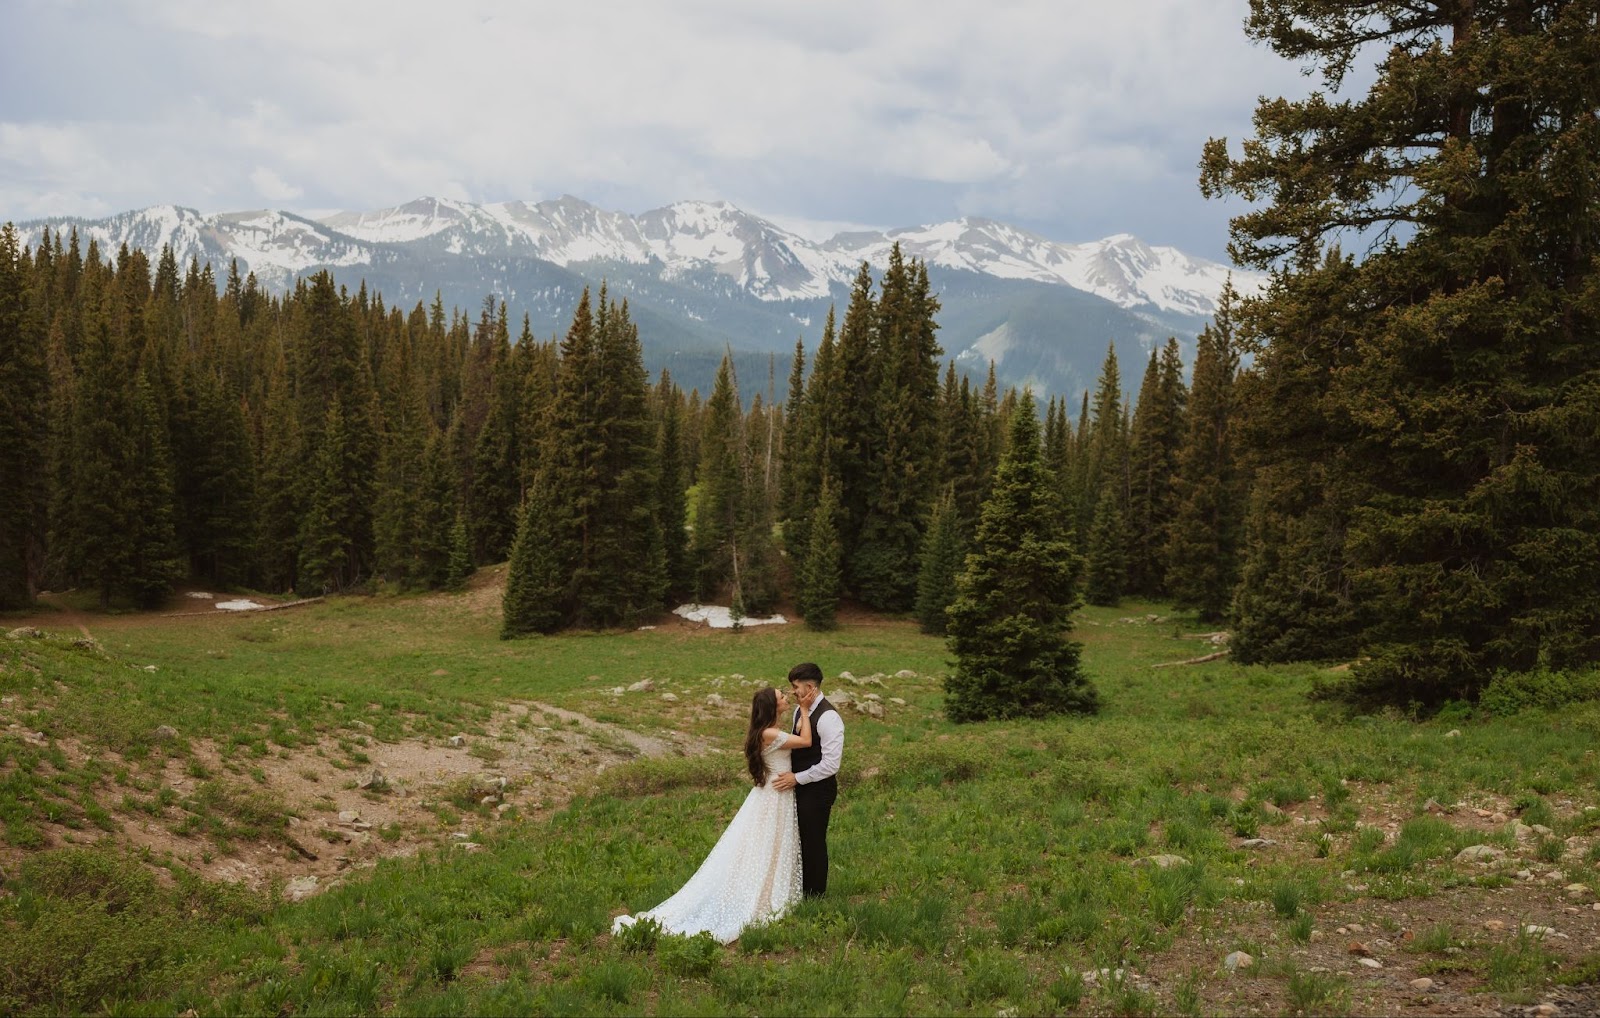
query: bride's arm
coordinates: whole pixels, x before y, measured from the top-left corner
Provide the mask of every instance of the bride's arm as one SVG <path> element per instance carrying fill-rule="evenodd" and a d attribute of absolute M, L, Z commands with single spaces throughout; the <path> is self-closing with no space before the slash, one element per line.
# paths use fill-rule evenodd
<path fill-rule="evenodd" d="M 791 734 L 776 728 L 772 730 L 783 736 L 785 741 L 779 744 L 779 748 L 790 749 L 810 747 L 813 743 L 813 734 L 809 714 L 801 707 L 800 714 L 800 731 L 796 734 Z"/>

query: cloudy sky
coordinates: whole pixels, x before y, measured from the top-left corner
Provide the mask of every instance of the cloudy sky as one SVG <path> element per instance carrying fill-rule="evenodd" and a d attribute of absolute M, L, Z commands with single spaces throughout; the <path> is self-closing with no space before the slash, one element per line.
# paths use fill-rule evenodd
<path fill-rule="evenodd" d="M 1209 135 L 1244 136 L 1257 95 L 1304 94 L 1308 79 L 1242 35 L 1247 0 L 1122 0 L 1118 3 L 1011 0 L 872 2 L 729 0 L 602 2 L 274 0 L 244 4 L 196 0 L 3 0 L 0 5 L 0 219 L 104 214 L 166 202 L 213 212 L 270 206 L 309 213 L 390 206 L 424 194 L 487 202 L 573 195 L 634 214 L 680 198 L 721 198 L 816 236 L 847 225 L 902 226 L 974 214 L 1005 220 L 1069 242 L 1125 232 L 1220 259 L 1230 206 L 1200 199 L 1194 180 L 1201 145 Z"/>

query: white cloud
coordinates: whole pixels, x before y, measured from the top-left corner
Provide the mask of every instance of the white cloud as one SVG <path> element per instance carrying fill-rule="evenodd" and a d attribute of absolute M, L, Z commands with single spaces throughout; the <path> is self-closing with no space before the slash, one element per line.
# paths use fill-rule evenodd
<path fill-rule="evenodd" d="M 304 193 L 302 189 L 286 182 L 274 171 L 266 167 L 258 166 L 250 175 L 250 179 L 256 190 L 262 197 L 273 202 L 288 202 L 301 197 Z"/>
<path fill-rule="evenodd" d="M 65 115 L 18 93 L 0 101 L 0 131 L 31 131 L 22 158 L 8 135 L 0 135 L 0 214 L 64 213 L 172 202 L 216 209 L 271 202 L 370 209 L 426 194 L 485 201 L 573 194 L 636 210 L 685 197 L 723 198 L 803 219 L 927 222 L 959 212 L 1025 216 L 1075 236 L 1085 194 L 1095 194 L 1093 212 L 1128 184 L 1183 190 L 1165 204 L 1218 223 L 1193 190 L 1194 166 L 1206 135 L 1244 133 L 1256 95 L 1305 89 L 1294 68 L 1249 45 L 1241 33 L 1246 1 L 1138 0 L 1099 5 L 1062 4 L 1057 0 L 888 0 L 882 3 L 751 4 L 743 0 L 538 4 L 280 0 L 243 6 L 195 0 L 126 0 L 112 17 L 79 13 L 66 39 L 60 22 L 15 15 L 11 52 L 53 53 L 96 32 L 138 32 L 145 45 L 81 69 L 107 88 L 135 67 L 149 94 L 111 119 L 89 102 Z M 1144 202 L 1129 199 L 1129 228 L 1139 232 Z"/>

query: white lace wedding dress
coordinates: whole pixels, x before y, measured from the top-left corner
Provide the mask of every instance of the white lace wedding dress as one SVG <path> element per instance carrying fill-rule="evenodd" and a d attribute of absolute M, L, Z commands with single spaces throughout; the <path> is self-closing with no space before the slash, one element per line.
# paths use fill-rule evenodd
<path fill-rule="evenodd" d="M 775 776 L 791 769 L 790 750 L 777 748 L 785 739 L 776 735 L 764 753 L 768 774 L 765 786 L 752 788 L 742 806 L 698 870 L 679 891 L 657 907 L 633 916 L 619 916 L 613 923 L 613 934 L 644 918 L 655 919 L 667 933 L 689 936 L 706 931 L 724 945 L 738 938 L 743 928 L 779 918 L 802 897 L 800 844 L 794 791 L 778 791 L 770 786 Z"/>

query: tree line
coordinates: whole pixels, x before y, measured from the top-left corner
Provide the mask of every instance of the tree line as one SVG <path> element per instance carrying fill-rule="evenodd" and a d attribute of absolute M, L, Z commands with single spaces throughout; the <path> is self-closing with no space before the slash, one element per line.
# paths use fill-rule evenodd
<path fill-rule="evenodd" d="M 220 287 L 210 266 L 124 248 L 109 257 L 74 234 L 47 234 L 29 251 L 9 225 L 0 236 L 0 499 L 0 605 L 25 606 L 39 589 L 90 588 L 102 602 L 158 606 L 179 582 L 316 594 L 385 585 L 398 590 L 460 586 L 478 565 L 509 560 L 503 624 L 505 635 L 632 624 L 684 599 L 730 601 L 739 613 L 767 613 L 787 594 L 811 626 L 830 627 L 844 597 L 876 610 L 915 613 L 939 633 L 1019 414 L 1035 417 L 1032 396 L 998 388 L 992 366 L 981 388 L 944 361 L 926 266 L 894 251 L 880 279 L 862 265 L 841 319 L 831 313 L 813 353 L 798 341 L 782 402 L 773 379 L 747 400 L 727 357 L 708 396 L 683 392 L 666 373 L 650 380 L 627 303 L 584 291 L 564 337 L 538 340 L 524 323 L 514 343 L 505 305 L 488 299 L 475 321 L 437 301 L 402 311 L 361 287 L 353 295 L 322 271 L 276 296 L 231 265 Z M 1126 405 L 1113 352 L 1094 400 L 1070 427 L 1064 403 L 1049 403 L 1040 453 L 1065 540 L 1089 545 L 1092 599 L 1185 589 L 1167 532 L 1182 504 L 1182 464 L 1202 479 L 1211 461 L 1185 452 L 1188 394 L 1175 340 L 1151 360 L 1138 410 Z"/>

